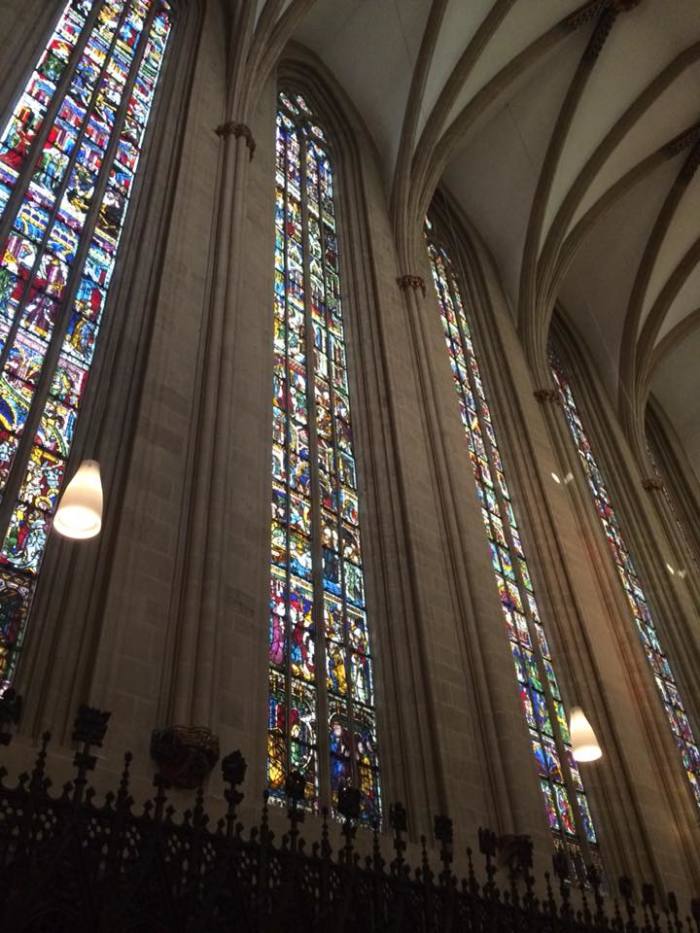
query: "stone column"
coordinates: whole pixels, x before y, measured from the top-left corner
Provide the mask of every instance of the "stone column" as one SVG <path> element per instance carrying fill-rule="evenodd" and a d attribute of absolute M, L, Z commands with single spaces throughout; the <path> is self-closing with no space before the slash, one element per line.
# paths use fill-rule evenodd
<path fill-rule="evenodd" d="M 182 590 L 177 616 L 178 634 L 170 702 L 171 718 L 176 723 L 211 726 L 217 718 L 219 668 L 217 648 L 221 621 L 220 595 L 231 554 L 225 551 L 226 529 L 230 513 L 229 446 L 232 432 L 233 364 L 237 309 L 243 283 L 241 247 L 245 220 L 248 169 L 254 146 L 250 130 L 242 124 L 231 121 L 217 128 L 223 150 L 223 163 L 213 249 L 211 297 L 204 323 L 207 333 L 201 361 L 201 384 L 194 425 L 191 487 L 187 503 L 187 550 L 182 568 Z"/>
<path fill-rule="evenodd" d="M 411 272 L 397 281 L 405 296 L 405 304 L 425 419 L 443 552 L 451 585 L 452 629 L 426 628 L 422 647 L 426 660 L 426 677 L 435 693 L 437 730 L 450 730 L 442 743 L 445 799 L 448 812 L 463 813 L 471 808 L 460 800 L 474 784 L 480 788 L 478 817 L 501 833 L 527 833 L 535 837 L 537 853 L 546 852 L 550 842 L 518 699 L 518 691 L 479 509 L 440 322 L 440 317 L 431 281 L 426 289 L 424 277 Z M 451 730 L 450 718 L 460 714 L 464 720 L 460 732 Z M 431 580 L 422 580 L 425 596 L 430 599 Z"/>

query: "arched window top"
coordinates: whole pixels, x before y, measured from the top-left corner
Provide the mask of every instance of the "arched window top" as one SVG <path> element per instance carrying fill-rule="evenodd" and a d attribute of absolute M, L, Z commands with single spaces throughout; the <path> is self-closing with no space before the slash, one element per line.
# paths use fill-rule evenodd
<path fill-rule="evenodd" d="M 282 117 L 292 121 L 311 141 L 316 140 L 325 147 L 329 146 L 326 134 L 319 124 L 316 117 L 307 101 L 307 97 L 290 89 L 286 92 L 282 90 L 278 96 L 278 112 Z"/>
<path fill-rule="evenodd" d="M 269 714 L 267 783 L 272 799 L 283 800 L 290 781 L 299 780 L 307 806 L 341 806 L 341 795 L 359 791 L 361 817 L 369 823 L 381 820 L 381 808 L 373 674 L 360 527 L 359 484 L 352 421 L 336 218 L 335 178 L 326 138 L 305 97 L 290 90 L 280 92 L 277 111 L 274 322 L 272 544 L 269 639 Z"/>
<path fill-rule="evenodd" d="M 521 537 L 520 524 L 508 483 L 473 330 L 471 310 L 467 307 L 461 273 L 455 261 L 456 245 L 446 233 L 437 214 L 427 219 L 425 231 L 432 274 L 440 310 L 441 320 L 478 497 L 493 570 L 505 621 L 505 632 L 512 654 L 522 709 L 528 730 L 548 823 L 558 848 L 568 857 L 580 877 L 586 877 L 583 862 L 598 862 L 597 837 L 580 771 L 573 758 L 566 712 L 552 656 Z"/>
<path fill-rule="evenodd" d="M 148 123 L 172 25 L 172 9 L 167 0 L 69 0 L 0 135 L 0 493 L 0 691 L 11 681 L 24 636 L 27 616 L 57 501 L 63 484 L 77 420 L 94 354 Z"/>

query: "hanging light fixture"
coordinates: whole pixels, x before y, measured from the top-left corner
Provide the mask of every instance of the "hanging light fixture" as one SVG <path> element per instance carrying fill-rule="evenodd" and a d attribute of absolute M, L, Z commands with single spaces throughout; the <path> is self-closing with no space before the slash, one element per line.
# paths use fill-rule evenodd
<path fill-rule="evenodd" d="M 574 707 L 571 712 L 569 728 L 574 759 L 579 762 L 589 762 L 594 761 L 602 757 L 602 752 L 593 729 L 583 711 L 580 707 Z"/>
<path fill-rule="evenodd" d="M 102 519 L 103 497 L 99 463 L 93 460 L 84 460 L 75 475 L 66 488 L 61 498 L 54 520 L 54 529 L 65 537 L 75 539 L 87 539 L 95 536 L 101 531 Z"/>

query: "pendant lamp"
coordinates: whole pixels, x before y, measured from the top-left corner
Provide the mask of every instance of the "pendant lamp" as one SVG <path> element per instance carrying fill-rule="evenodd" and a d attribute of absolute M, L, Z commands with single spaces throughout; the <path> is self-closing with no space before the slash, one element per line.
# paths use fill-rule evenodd
<path fill-rule="evenodd" d="M 594 761 L 602 757 L 602 752 L 593 729 L 583 711 L 580 707 L 574 707 L 571 712 L 569 728 L 574 759 L 579 762 L 589 762 Z"/>
<path fill-rule="evenodd" d="M 103 496 L 99 463 L 93 460 L 84 460 L 66 488 L 60 500 L 54 521 L 54 529 L 65 537 L 73 539 L 89 539 L 100 533 L 102 522 Z"/>

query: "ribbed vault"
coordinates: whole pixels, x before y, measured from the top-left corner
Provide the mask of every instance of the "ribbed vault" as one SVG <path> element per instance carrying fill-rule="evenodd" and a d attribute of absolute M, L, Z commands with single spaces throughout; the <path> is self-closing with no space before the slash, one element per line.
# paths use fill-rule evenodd
<path fill-rule="evenodd" d="M 406 272 L 414 272 L 421 246 L 421 219 L 439 182 L 453 194 L 491 250 L 530 359 L 544 374 L 546 337 L 554 308 L 558 301 L 584 338 L 632 441 L 639 443 L 648 393 L 656 392 L 680 435 L 691 417 L 700 422 L 700 366 L 692 366 L 700 319 L 700 184 L 696 170 L 700 156 L 700 16 L 696 0 L 406 0 L 251 0 L 241 17 L 247 62 L 254 64 L 243 110 L 253 104 L 256 90 L 291 38 L 311 48 L 337 77 L 364 119 L 379 153 L 394 220 L 400 260 Z M 700 435 L 686 431 L 689 458 L 700 472 Z M 675 380 L 668 377 L 679 364 L 686 368 Z"/>

